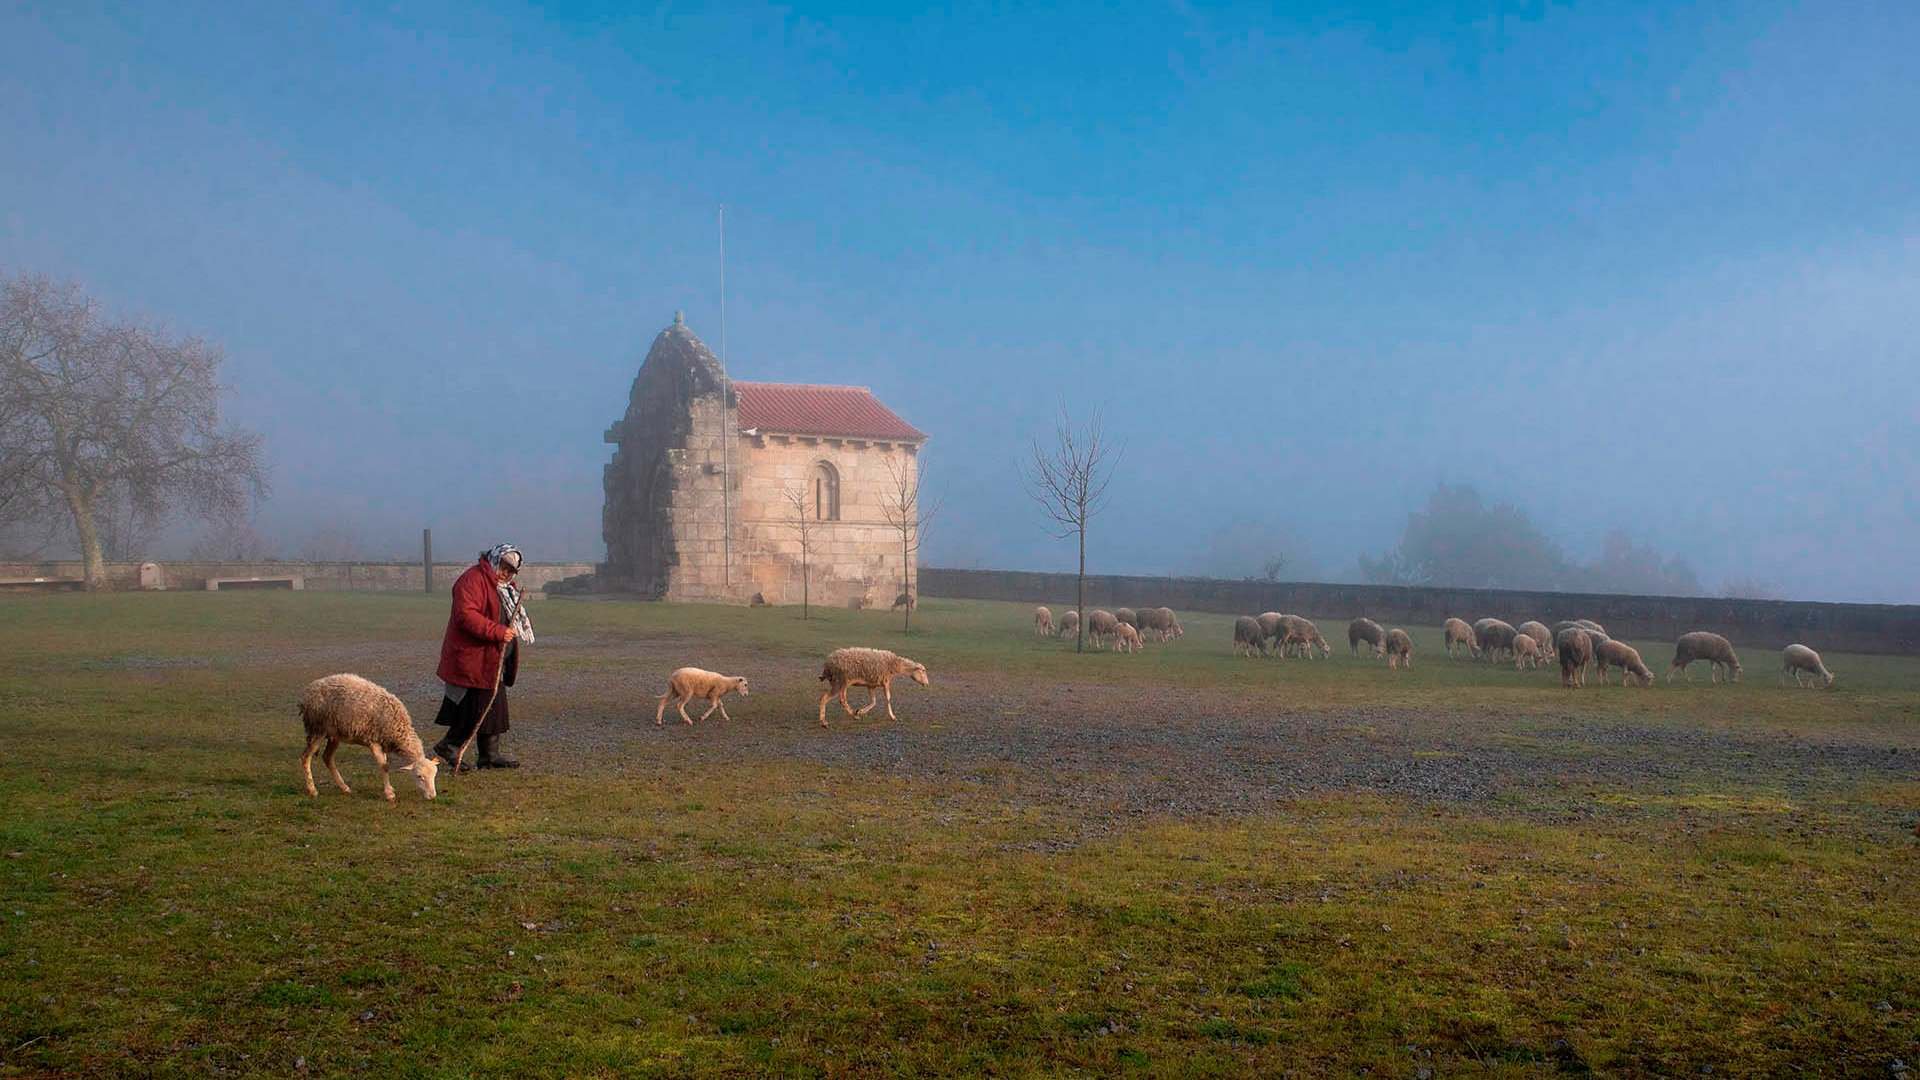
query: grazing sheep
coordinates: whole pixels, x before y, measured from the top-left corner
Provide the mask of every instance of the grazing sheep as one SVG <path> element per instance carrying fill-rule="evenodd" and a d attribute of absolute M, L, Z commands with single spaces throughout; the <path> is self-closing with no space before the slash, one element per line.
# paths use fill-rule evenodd
<path fill-rule="evenodd" d="M 1284 623 L 1288 616 L 1276 612 L 1268 611 L 1256 617 L 1263 636 L 1263 642 L 1271 642 L 1277 653 L 1285 630 Z M 1265 652 L 1265 644 L 1262 651 Z"/>
<path fill-rule="evenodd" d="M 1043 605 L 1034 608 L 1034 615 L 1035 635 L 1040 636 L 1052 636 L 1056 633 L 1052 614 L 1049 608 Z"/>
<path fill-rule="evenodd" d="M 1623 686 L 1633 685 L 1637 681 L 1642 686 L 1652 686 L 1656 677 L 1646 666 L 1637 650 L 1622 641 L 1601 637 L 1594 646 L 1595 662 L 1603 685 L 1608 684 L 1608 671 L 1610 666 L 1622 668 L 1623 674 Z"/>
<path fill-rule="evenodd" d="M 1676 672 L 1684 673 L 1691 684 L 1690 663 L 1703 659 L 1711 662 L 1710 681 L 1719 682 L 1723 667 L 1728 673 L 1727 682 L 1737 682 L 1741 673 L 1741 666 L 1728 639 L 1716 633 L 1697 631 L 1681 635 L 1676 642 L 1674 659 L 1667 676 L 1669 683 Z"/>
<path fill-rule="evenodd" d="M 1241 616 L 1236 618 L 1233 628 L 1234 651 L 1236 655 L 1256 656 L 1264 652 L 1265 637 L 1262 633 L 1257 619 L 1250 616 Z"/>
<path fill-rule="evenodd" d="M 1377 622 L 1365 617 L 1357 617 L 1349 624 L 1349 636 L 1350 650 L 1358 656 L 1359 644 L 1363 641 L 1368 643 L 1372 648 L 1374 657 L 1384 656 L 1385 631 Z"/>
<path fill-rule="evenodd" d="M 301 761 L 305 790 L 310 797 L 317 797 L 310 761 L 323 741 L 325 745 L 323 761 L 336 785 L 343 793 L 351 793 L 334 760 L 338 746 L 343 743 L 367 746 L 380 770 L 384 797 L 391 804 L 397 799 L 389 777 L 388 753 L 392 753 L 404 762 L 399 771 L 412 772 L 420 792 L 429 800 L 436 798 L 437 763 L 426 755 L 405 705 L 387 690 L 359 676 L 343 672 L 311 681 L 301 692 L 297 705 L 307 739 Z"/>
<path fill-rule="evenodd" d="M 1138 615 L 1134 608 L 1126 607 L 1119 607 L 1114 613 L 1116 618 L 1120 623 L 1133 626 L 1136 630 L 1140 629 Z"/>
<path fill-rule="evenodd" d="M 1783 651 L 1782 682 L 1790 672 L 1798 686 L 1812 685 L 1802 680 L 1804 675 L 1810 674 L 1819 680 L 1823 680 L 1822 685 L 1831 687 L 1837 677 L 1825 667 L 1819 654 L 1809 647 L 1798 643 L 1787 646 Z"/>
<path fill-rule="evenodd" d="M 1570 627 L 1556 635 L 1556 648 L 1561 669 L 1563 686 L 1570 689 L 1585 686 L 1585 669 L 1593 660 L 1592 639 L 1588 631 L 1578 627 Z"/>
<path fill-rule="evenodd" d="M 1136 625 L 1144 640 L 1164 641 L 1179 636 L 1179 629 L 1177 620 L 1169 608 L 1143 608 L 1138 611 Z"/>
<path fill-rule="evenodd" d="M 911 593 L 903 591 L 897 595 L 890 610 L 898 610 L 904 607 L 910 612 L 917 610 L 917 601 Z"/>
<path fill-rule="evenodd" d="M 1184 630 L 1173 610 L 1164 606 L 1156 609 L 1157 620 L 1164 624 L 1166 636 L 1175 639 L 1183 637 Z"/>
<path fill-rule="evenodd" d="M 1535 638 L 1523 632 L 1514 638 L 1513 649 L 1515 658 L 1514 665 L 1517 671 L 1530 667 L 1538 667 L 1543 664 L 1546 653 Z"/>
<path fill-rule="evenodd" d="M 1533 638 L 1538 647 L 1538 653 L 1543 658 L 1553 652 L 1554 646 L 1553 632 L 1544 624 L 1534 619 L 1521 623 L 1517 631 L 1521 635 Z"/>
<path fill-rule="evenodd" d="M 1063 638 L 1077 636 L 1080 625 L 1080 613 L 1076 610 L 1066 610 L 1060 618 L 1058 636 Z"/>
<path fill-rule="evenodd" d="M 1477 636 L 1470 625 L 1463 620 L 1456 617 L 1449 617 L 1443 625 L 1447 653 L 1450 658 L 1456 658 L 1456 646 L 1464 645 L 1471 656 L 1477 658 L 1481 652 Z"/>
<path fill-rule="evenodd" d="M 1481 647 L 1482 652 L 1489 661 L 1500 659 L 1503 652 L 1512 652 L 1513 642 L 1519 633 L 1512 625 L 1495 618 L 1483 618 L 1475 623 L 1472 627 Z"/>
<path fill-rule="evenodd" d="M 1123 622 L 1118 627 L 1115 636 L 1114 646 L 1116 650 L 1131 653 L 1138 652 L 1144 645 L 1139 631 L 1131 624 Z"/>
<path fill-rule="evenodd" d="M 1323 657 L 1330 657 L 1331 649 L 1312 621 L 1303 617 L 1291 615 L 1281 615 L 1281 624 L 1285 628 L 1280 647 L 1283 653 L 1291 651 L 1298 655 L 1311 659 L 1316 648 L 1320 650 Z"/>
<path fill-rule="evenodd" d="M 1401 628 L 1393 628 L 1386 633 L 1385 648 L 1389 668 L 1394 669 L 1402 665 L 1410 670 L 1413 648 L 1410 636 Z"/>
<path fill-rule="evenodd" d="M 828 701 L 836 696 L 848 715 L 857 719 L 872 711 L 879 696 L 884 694 L 888 720 L 898 720 L 891 706 L 891 681 L 904 674 L 922 685 L 930 685 L 925 665 L 883 649 L 850 647 L 835 650 L 826 659 L 819 680 L 829 684 L 819 700 L 819 722 L 822 727 L 828 726 L 825 713 Z M 846 691 L 855 686 L 869 689 L 869 701 L 856 713 L 847 702 Z"/>
<path fill-rule="evenodd" d="M 1114 614 L 1103 609 L 1096 609 L 1087 615 L 1089 639 L 1099 647 L 1110 641 L 1115 634 L 1120 623 Z"/>
<path fill-rule="evenodd" d="M 709 707 L 699 719 L 704 722 L 717 708 L 724 720 L 730 721 L 722 700 L 727 693 L 736 691 L 742 696 L 750 696 L 748 681 L 745 677 L 730 676 L 694 667 L 683 667 L 671 673 L 667 692 L 659 696 L 656 714 L 656 726 L 661 726 L 665 708 L 670 698 L 674 700 L 680 715 L 689 726 L 696 722 L 685 711 L 685 704 L 696 697 L 703 698 L 709 702 Z"/>
<path fill-rule="evenodd" d="M 1603 636 L 1608 636 L 1603 626 L 1595 621 L 1584 619 L 1564 620 L 1553 624 L 1552 632 L 1556 637 L 1562 631 L 1569 628 L 1578 628 L 1587 630 L 1591 634 L 1599 634 Z"/>

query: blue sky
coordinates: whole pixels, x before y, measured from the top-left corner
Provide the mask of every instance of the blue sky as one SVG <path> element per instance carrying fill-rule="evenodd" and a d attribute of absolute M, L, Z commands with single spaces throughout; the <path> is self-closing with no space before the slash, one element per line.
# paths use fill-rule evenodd
<path fill-rule="evenodd" d="M 261 525 L 294 550 L 315 527 L 347 521 L 373 553 L 410 551 L 425 523 L 454 551 L 511 536 L 539 557 L 597 557 L 602 441 L 648 342 L 676 311 L 719 345 L 715 207 L 728 205 L 728 352 L 737 377 L 866 384 L 933 436 L 927 463 L 947 508 L 927 551 L 934 562 L 1045 568 L 1069 563 L 1020 492 L 1013 461 L 1057 407 L 1101 408 L 1128 451 L 1091 549 L 1096 568 L 1132 572 L 1254 572 L 1209 564 L 1210 538 L 1235 523 L 1271 529 L 1303 568 L 1336 576 L 1386 546 L 1436 481 L 1467 482 L 1521 505 L 1579 556 L 1614 527 L 1690 559 L 1705 580 L 1758 577 L 1795 596 L 1920 602 L 1920 64 L 1920 7 L 1835 4 L 1406 5 L 888 10 L 616 5 L 13 5 L 0 12 L 0 266 L 76 278 L 109 304 L 224 343 L 235 417 L 268 436 L 276 484 Z"/>

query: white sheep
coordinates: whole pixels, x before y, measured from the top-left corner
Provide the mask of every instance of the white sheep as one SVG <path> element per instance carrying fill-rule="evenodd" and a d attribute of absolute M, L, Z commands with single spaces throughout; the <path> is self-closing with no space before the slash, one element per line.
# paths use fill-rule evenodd
<path fill-rule="evenodd" d="M 1722 670 L 1726 670 L 1728 682 L 1738 682 L 1741 672 L 1741 666 L 1728 639 L 1721 635 L 1709 632 L 1697 631 L 1684 634 L 1677 639 L 1674 658 L 1666 679 L 1671 683 L 1674 673 L 1684 673 L 1687 681 L 1691 684 L 1690 663 L 1703 659 L 1710 661 L 1710 681 L 1720 682 Z"/>
<path fill-rule="evenodd" d="M 1278 612 L 1268 611 L 1255 617 L 1263 638 L 1262 653 L 1266 652 L 1268 642 L 1278 651 L 1285 629 L 1284 621 L 1289 617 Z"/>
<path fill-rule="evenodd" d="M 1077 636 L 1080 624 L 1080 615 L 1078 611 L 1070 609 L 1063 612 L 1060 618 L 1058 636 L 1063 638 Z"/>
<path fill-rule="evenodd" d="M 1489 661 L 1500 659 L 1503 652 L 1510 652 L 1513 647 L 1513 641 L 1519 632 L 1510 624 L 1496 618 L 1484 618 L 1475 622 L 1472 627 L 1483 653 Z"/>
<path fill-rule="evenodd" d="M 1366 617 L 1358 617 L 1350 622 L 1349 631 L 1350 650 L 1357 655 L 1360 642 L 1367 642 L 1372 648 L 1374 656 L 1378 657 L 1384 655 L 1385 630 L 1376 622 Z"/>
<path fill-rule="evenodd" d="M 1636 681 L 1643 686 L 1652 686 L 1656 677 L 1646 666 L 1637 650 L 1624 642 L 1600 636 L 1594 647 L 1594 658 L 1603 685 L 1607 684 L 1609 667 L 1620 667 L 1623 672 L 1623 685 L 1633 685 Z M 1595 636 L 1593 631 L 1588 631 L 1590 637 Z"/>
<path fill-rule="evenodd" d="M 1569 627 L 1556 635 L 1556 648 L 1562 675 L 1563 686 L 1570 689 L 1585 686 L 1585 669 L 1593 660 L 1593 640 L 1588 631 L 1579 627 Z"/>
<path fill-rule="evenodd" d="M 1282 615 L 1281 620 L 1285 631 L 1281 643 L 1282 652 L 1291 651 L 1298 655 L 1311 659 L 1316 648 L 1320 651 L 1323 657 L 1330 657 L 1332 650 L 1313 622 L 1303 617 L 1292 615 Z"/>
<path fill-rule="evenodd" d="M 1536 620 L 1529 620 L 1519 625 L 1518 634 L 1533 638 L 1538 648 L 1538 655 L 1543 658 L 1553 652 L 1554 633 L 1544 624 Z"/>
<path fill-rule="evenodd" d="M 1809 673 L 1819 680 L 1823 680 L 1822 685 L 1829 687 L 1835 682 L 1836 676 L 1826 668 L 1819 654 L 1809 647 L 1796 643 L 1786 647 L 1783 652 L 1782 682 L 1790 672 L 1798 686 L 1812 685 L 1802 680 Z"/>
<path fill-rule="evenodd" d="M 380 770 L 384 797 L 391 803 L 397 799 L 389 777 L 389 752 L 404 761 L 399 770 L 412 772 L 422 794 L 429 800 L 436 798 L 437 763 L 425 753 L 406 706 L 389 691 L 357 675 L 340 673 L 314 680 L 304 688 L 297 702 L 307 741 L 301 760 L 305 790 L 310 797 L 318 797 L 310 766 L 317 748 L 325 742 L 323 761 L 341 792 L 352 793 L 333 760 L 338 746 L 343 743 L 367 746 Z"/>
<path fill-rule="evenodd" d="M 1385 646 L 1389 668 L 1394 669 L 1403 665 L 1410 670 L 1413 650 L 1413 645 L 1410 637 L 1402 628 L 1394 628 L 1387 631 Z"/>
<path fill-rule="evenodd" d="M 1126 607 L 1120 607 L 1113 612 L 1120 623 L 1131 625 L 1139 629 L 1138 615 L 1134 608 Z"/>
<path fill-rule="evenodd" d="M 884 694 L 888 719 L 897 720 L 891 704 L 891 681 L 904 674 L 922 685 L 930 685 L 925 665 L 883 649 L 849 647 L 835 650 L 826 659 L 819 680 L 829 684 L 819 700 L 819 722 L 822 727 L 828 726 L 825 713 L 828 701 L 836 696 L 849 716 L 860 719 L 873 709 L 880 695 Z M 869 701 L 856 713 L 847 701 L 846 694 L 849 687 L 867 687 L 870 695 Z"/>
<path fill-rule="evenodd" d="M 1115 634 L 1120 623 L 1114 613 L 1101 609 L 1097 609 L 1087 614 L 1088 636 L 1098 647 L 1103 647 Z"/>
<path fill-rule="evenodd" d="M 722 700 L 727 693 L 736 691 L 742 696 L 750 696 L 747 677 L 730 676 L 694 667 L 683 667 L 671 673 L 667 692 L 659 697 L 656 713 L 656 726 L 661 726 L 668 699 L 673 699 L 682 718 L 689 726 L 696 722 L 685 711 L 685 704 L 696 697 L 703 698 L 709 702 L 709 707 L 698 720 L 705 721 L 717 708 L 724 720 L 730 721 Z"/>
<path fill-rule="evenodd" d="M 1513 647 L 1515 656 L 1514 665 L 1517 671 L 1532 667 L 1538 667 L 1543 664 L 1546 654 L 1537 640 L 1529 634 L 1521 633 L 1514 638 Z"/>
<path fill-rule="evenodd" d="M 1477 658 L 1480 653 L 1479 641 L 1472 628 L 1467 622 L 1456 617 L 1449 617 L 1443 625 L 1443 630 L 1447 652 L 1450 658 L 1457 658 L 1456 646 L 1465 646 L 1470 656 Z"/>
<path fill-rule="evenodd" d="M 1131 653 L 1138 652 L 1143 646 L 1142 638 L 1139 632 L 1132 624 L 1121 622 L 1116 630 L 1114 644 L 1116 650 Z"/>
<path fill-rule="evenodd" d="M 1138 613 L 1138 628 L 1144 638 L 1163 641 L 1179 637 L 1184 633 L 1172 609 L 1161 607 L 1159 608 L 1142 608 Z"/>
<path fill-rule="evenodd" d="M 1238 616 L 1233 627 L 1234 650 L 1236 655 L 1256 656 L 1264 652 L 1265 637 L 1256 618 L 1249 616 Z"/>
<path fill-rule="evenodd" d="M 1054 620 L 1049 608 L 1043 605 L 1034 608 L 1034 615 L 1035 635 L 1040 636 L 1053 636 L 1055 632 Z"/>

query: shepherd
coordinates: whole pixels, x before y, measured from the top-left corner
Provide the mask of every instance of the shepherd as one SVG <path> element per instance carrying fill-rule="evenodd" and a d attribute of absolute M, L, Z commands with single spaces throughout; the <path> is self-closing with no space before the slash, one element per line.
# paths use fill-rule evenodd
<path fill-rule="evenodd" d="M 437 672 L 444 685 L 444 694 L 435 723 L 449 730 L 433 748 L 434 757 L 444 765 L 456 765 L 477 731 L 480 769 L 515 768 L 519 763 L 502 755 L 499 740 L 510 728 L 507 688 L 513 686 L 517 677 L 519 643 L 535 640 L 516 580 L 523 558 L 517 546 L 501 543 L 480 554 L 477 563 L 461 574 L 452 587 L 452 605 Z"/>

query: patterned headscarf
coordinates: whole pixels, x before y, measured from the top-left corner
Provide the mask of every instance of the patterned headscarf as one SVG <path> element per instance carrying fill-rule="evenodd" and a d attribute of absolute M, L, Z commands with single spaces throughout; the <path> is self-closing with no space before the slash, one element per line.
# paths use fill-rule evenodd
<path fill-rule="evenodd" d="M 488 562 L 496 572 L 502 568 L 508 555 L 513 555 L 512 564 L 516 570 L 522 564 L 523 558 L 519 549 L 511 543 L 501 543 L 480 553 L 480 558 Z"/>
<path fill-rule="evenodd" d="M 496 583 L 502 606 L 502 621 L 515 627 L 520 639 L 528 643 L 534 642 L 530 617 L 526 613 L 519 590 L 515 584 L 503 578 Z M 515 545 L 503 542 L 479 554 L 497 573 L 507 564 L 511 555 L 511 565 L 517 570 L 523 564 L 523 555 Z"/>

